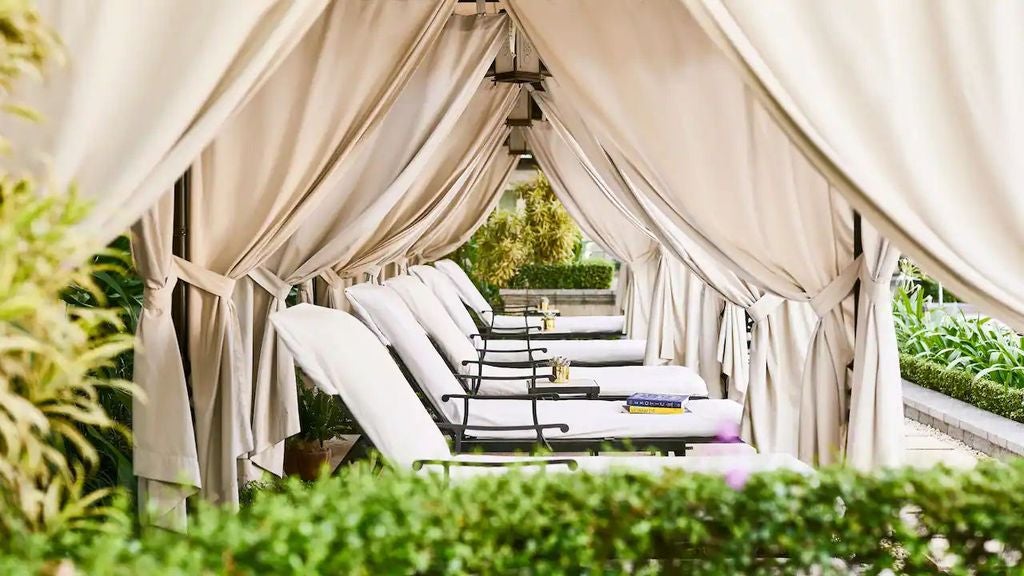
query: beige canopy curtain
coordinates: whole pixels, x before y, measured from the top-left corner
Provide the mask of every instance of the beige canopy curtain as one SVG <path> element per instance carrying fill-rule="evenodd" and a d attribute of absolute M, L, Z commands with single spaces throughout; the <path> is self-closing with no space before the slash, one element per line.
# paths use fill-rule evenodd
<path fill-rule="evenodd" d="M 451 7 L 451 0 L 423 0 L 412 2 L 333 1 L 275 73 L 222 130 L 194 165 L 191 204 L 191 262 L 174 260 L 170 271 L 150 268 L 168 276 L 147 279 L 147 308 L 163 313 L 155 291 L 179 278 L 191 284 L 189 317 L 191 373 L 196 439 L 188 442 L 188 420 L 168 418 L 161 398 L 184 396 L 184 382 L 171 374 L 154 371 L 164 363 L 150 359 L 136 379 L 159 387 L 145 386 L 151 401 L 133 415 L 137 441 L 163 456 L 159 466 L 136 471 L 140 478 L 159 487 L 149 493 L 168 496 L 160 508 L 180 510 L 186 493 L 168 494 L 166 489 L 183 476 L 182 460 L 197 454 L 204 496 L 216 502 L 237 502 L 238 460 L 256 456 L 256 439 L 273 435 L 260 430 L 252 412 L 251 336 L 242 329 L 234 301 L 236 281 L 251 273 L 308 213 L 321 195 L 315 186 L 323 170 L 343 159 L 388 107 L 440 33 Z M 157 240 L 171 221 L 161 213 L 147 217 L 160 226 L 137 227 L 135 253 L 148 255 L 158 250 L 165 262 L 170 247 Z M 178 355 L 175 340 L 166 337 L 156 346 L 149 344 L 145 354 L 153 358 Z M 139 331 L 169 335 L 167 327 L 152 329 L 144 313 Z M 287 432 L 298 428 L 293 416 L 277 422 Z M 243 281 L 237 295 L 251 298 L 252 287 Z M 143 421 L 160 421 L 159 429 L 138 424 Z M 169 322 L 168 314 L 160 313 L 153 322 Z M 282 286 L 265 282 L 267 288 L 283 290 Z M 280 398 L 285 406 L 294 398 Z"/>
<path fill-rule="evenodd" d="M 498 148 L 494 159 L 456 202 L 451 203 L 446 211 L 438 216 L 434 225 L 427 229 L 408 252 L 407 257 L 411 263 L 431 262 L 444 257 L 466 243 L 479 228 L 485 223 L 490 213 L 495 209 L 518 162 L 518 155 L 509 154 L 505 148 Z"/>
<path fill-rule="evenodd" d="M 694 317 L 692 311 L 699 309 L 687 303 L 689 279 L 675 264 L 665 263 L 657 280 L 654 311 L 665 311 L 653 317 L 649 327 L 646 356 L 649 362 L 666 361 L 680 363 L 697 358 L 705 359 L 697 368 L 715 392 L 728 390 L 728 397 L 745 402 L 744 438 L 763 450 L 797 454 L 796 416 L 799 408 L 799 395 L 786 394 L 781 388 L 799 380 L 803 368 L 779 357 L 793 350 L 803 355 L 811 329 L 808 318 L 806 328 L 778 335 L 772 330 L 779 327 L 796 327 L 800 323 L 775 319 L 780 307 L 786 315 L 806 316 L 808 310 L 780 305 L 781 299 L 765 294 L 748 282 L 743 281 L 666 221 L 658 211 L 649 209 L 643 195 L 623 192 L 637 185 L 627 180 L 578 113 L 566 100 L 561 87 L 552 79 L 547 79 L 545 92 L 535 92 L 534 97 L 553 126 L 575 150 L 605 194 L 620 204 L 624 213 L 638 219 L 662 241 L 664 250 L 683 263 L 728 303 L 718 303 L 715 295 L 707 294 L 699 310 L 706 321 Z M 748 359 L 746 324 L 743 309 L 754 319 L 750 347 L 753 356 Z M 786 351 L 763 348 L 776 341 L 789 343 Z M 723 373 L 728 376 L 728 385 L 715 386 Z M 712 325 L 711 318 L 721 318 L 721 325 Z M 751 358 L 757 365 L 748 369 Z M 712 361 L 711 350 L 716 353 Z"/>
<path fill-rule="evenodd" d="M 883 0 L 868 0 L 836 10 L 814 0 L 785 0 L 763 3 L 728 0 L 685 0 L 706 31 L 735 62 L 754 91 L 794 141 L 867 219 L 925 270 L 950 286 L 955 293 L 1024 332 L 1024 181 L 1016 161 L 1024 152 L 1024 85 L 1018 80 L 1024 61 L 1024 4 L 1017 2 L 974 2 L 911 0 L 894 5 Z"/>
<path fill-rule="evenodd" d="M 383 124 L 372 145 L 363 151 L 365 162 L 360 170 L 351 170 L 340 183 L 349 192 L 335 196 L 336 202 L 331 210 L 321 210 L 287 244 L 279 257 L 295 261 L 294 279 L 320 275 L 329 280 L 324 302 L 342 304 L 345 300 L 341 279 L 365 275 L 377 277 L 381 266 L 396 253 L 389 250 L 397 237 L 454 184 L 487 139 L 500 137 L 495 132 L 503 128 L 504 120 L 519 89 L 515 86 L 482 80 L 482 71 L 471 83 L 475 91 L 469 104 L 448 133 L 435 138 L 407 163 L 382 161 L 382 157 L 402 159 L 394 154 L 394 150 L 409 140 L 409 126 L 400 115 L 395 117 L 395 122 Z M 413 111 L 422 107 L 422 99 L 411 98 L 408 105 Z M 475 16 L 474 18 L 504 18 L 504 16 Z M 318 242 L 317 238 L 327 238 L 328 242 Z"/>
<path fill-rule="evenodd" d="M 585 10 L 579 1 L 508 0 L 513 15 L 531 37 L 541 56 L 626 178 L 636 185 L 629 190 L 643 197 L 648 214 L 660 214 L 662 232 L 680 233 L 744 278 L 786 298 L 809 302 L 818 318 L 800 385 L 800 457 L 823 464 L 842 459 L 847 437 L 847 385 L 877 394 L 900 386 L 895 350 L 881 352 L 878 369 L 854 374 L 874 382 L 847 381 L 847 365 L 854 359 L 853 319 L 845 305 L 858 278 L 864 283 L 886 274 L 852 255 L 851 210 L 786 138 L 723 55 L 678 0 L 653 0 L 602 4 L 601 10 Z M 882 287 L 861 292 L 861 305 L 877 308 L 890 305 L 887 292 Z M 900 450 L 874 452 L 870 465 L 898 464 Z M 869 436 L 879 435 L 898 446 L 903 434 L 898 426 L 893 429 L 873 428 Z M 880 407 L 892 415 L 875 421 L 902 422 L 902 404 Z M 571 65 L 586 59 L 588 66 Z M 878 330 L 892 331 L 891 323 Z"/>
<path fill-rule="evenodd" d="M 605 196 L 574 152 L 548 122 L 535 122 L 528 132 L 528 140 L 535 156 L 556 195 L 586 236 L 597 243 L 629 267 L 629 296 L 626 302 L 627 335 L 632 338 L 646 337 L 648 319 L 652 311 L 652 299 L 657 272 L 660 265 L 661 253 L 659 245 L 651 233 L 625 214 L 618 205 Z"/>
<path fill-rule="evenodd" d="M 324 229 L 325 225 L 333 228 L 338 221 L 329 218 L 341 213 L 339 207 L 351 204 L 351 195 L 359 194 L 368 199 L 376 199 L 388 184 L 359 177 L 358 169 L 368 167 L 364 162 L 372 162 L 373 174 L 385 174 L 379 166 L 397 162 L 402 164 L 396 181 L 400 187 L 414 178 L 416 172 L 429 164 L 424 158 L 444 142 L 473 97 L 474 89 L 497 50 L 507 18 L 503 16 L 472 17 L 452 16 L 382 121 L 372 130 L 349 158 L 338 163 L 323 182 L 325 198 L 317 207 L 317 212 L 275 253 L 250 274 L 251 280 L 264 289 L 254 291 L 247 309 L 251 311 L 251 322 L 242 321 L 243 332 L 253 334 L 255 372 L 253 418 L 256 462 L 264 469 L 280 475 L 282 462 L 277 449 L 287 436 L 298 431 L 294 398 L 296 387 L 293 360 L 284 348 L 278 345 L 276 332 L 268 319 L 270 314 L 285 307 L 290 286 L 310 281 L 316 273 L 303 275 L 297 272 L 309 256 L 328 249 L 349 250 Z M 344 287 L 347 283 L 335 274 L 329 276 L 331 281 Z M 358 176 L 345 185 L 336 185 L 339 179 L 345 180 L 349 175 Z M 397 191 L 392 191 L 391 198 L 401 199 Z M 404 147 L 408 157 L 399 152 Z"/>
<path fill-rule="evenodd" d="M 213 3 L 203 0 L 184 0 L 176 2 L 125 2 L 117 0 L 38 0 L 42 20 L 55 29 L 69 61 L 51 64 L 43 82 L 28 78 L 15 88 L 19 101 L 38 112 L 43 120 L 35 124 L 6 115 L 0 119 L 0 132 L 19 146 L 0 160 L 4 169 L 17 174 L 29 172 L 62 191 L 74 182 L 82 197 L 94 203 L 94 208 L 81 226 L 92 243 L 83 244 L 82 259 L 120 234 L 160 199 L 231 115 L 294 46 L 326 6 L 327 0 L 229 0 Z"/>
<path fill-rule="evenodd" d="M 253 405 L 254 463 L 276 475 L 283 475 L 284 440 L 298 431 L 298 408 L 295 398 L 296 392 L 295 369 L 291 356 L 276 340 L 276 333 L 267 319 L 271 313 L 284 309 L 292 285 L 301 284 L 311 278 L 295 279 L 291 275 L 294 271 L 282 268 L 280 260 L 270 256 L 249 276 L 250 281 L 261 288 L 253 291 L 251 304 L 245 307 L 252 317 L 241 316 L 243 333 L 252 337 L 255 372 Z M 420 107 L 417 113 L 422 126 L 431 126 L 443 134 L 444 118 L 439 120 L 424 103 L 423 95 L 441 86 L 436 99 L 441 110 L 459 109 L 472 92 L 460 86 L 471 86 L 482 70 L 481 64 L 493 50 L 502 27 L 502 18 L 495 16 L 484 18 L 452 17 L 447 18 L 440 35 L 420 61 L 416 71 L 404 87 L 380 124 L 388 123 L 397 111 L 410 111 L 404 104 L 412 98 L 419 100 Z M 351 164 L 343 160 L 330 168 L 317 184 L 318 193 L 330 198 L 339 192 L 332 187 L 332 174 L 351 169 Z M 329 208 L 330 199 L 316 206 L 317 214 Z M 353 154 L 349 157 L 353 162 L 359 155 Z"/>

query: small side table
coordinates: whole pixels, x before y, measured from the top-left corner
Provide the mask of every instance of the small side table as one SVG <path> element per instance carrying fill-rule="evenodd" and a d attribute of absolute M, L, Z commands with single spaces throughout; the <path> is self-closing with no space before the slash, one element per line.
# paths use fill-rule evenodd
<path fill-rule="evenodd" d="M 539 382 L 534 386 L 529 389 L 529 393 L 553 393 L 562 396 L 584 396 L 589 399 L 597 399 L 600 393 L 600 388 L 596 381 L 592 379 L 582 378 L 571 378 L 566 383 L 556 383 L 552 381 L 543 382 Z"/>

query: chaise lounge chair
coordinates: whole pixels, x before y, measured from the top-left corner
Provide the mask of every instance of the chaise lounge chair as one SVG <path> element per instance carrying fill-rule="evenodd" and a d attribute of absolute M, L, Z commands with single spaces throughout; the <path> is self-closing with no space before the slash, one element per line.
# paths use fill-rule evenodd
<path fill-rule="evenodd" d="M 403 276 L 389 280 L 386 286 L 363 284 L 349 288 L 345 292 L 360 317 L 389 341 L 393 338 L 382 326 L 382 317 L 391 317 L 391 322 L 404 322 L 408 331 L 425 331 L 439 349 L 451 371 L 468 383 L 472 393 L 491 395 L 510 395 L 527 394 L 541 380 L 550 380 L 551 368 L 544 360 L 521 363 L 482 359 L 476 348 L 462 335 L 455 323 L 443 310 L 433 293 L 421 281 L 409 276 Z M 708 397 L 708 386 L 694 370 L 681 366 L 618 366 L 614 367 L 572 367 L 571 377 L 595 381 L 600 388 L 600 396 L 622 400 L 634 393 L 673 394 Z"/>
<path fill-rule="evenodd" d="M 540 337 L 536 330 L 508 330 L 496 335 L 485 330 L 483 335 L 471 317 L 459 294 L 455 283 L 445 274 L 434 267 L 418 265 L 410 267 L 409 271 L 429 287 L 464 335 L 470 339 L 476 347 L 486 351 L 498 351 L 523 350 L 531 347 L 531 342 L 543 340 L 541 346 L 547 350 L 538 357 L 545 359 L 555 356 L 566 357 L 581 366 L 604 366 L 639 365 L 643 363 L 646 342 L 642 340 L 624 339 L 559 339 L 552 337 Z M 529 356 L 524 352 L 503 355 L 503 359 L 510 361 L 523 361 L 538 358 Z"/>
<path fill-rule="evenodd" d="M 464 383 L 482 380 L 474 375 L 456 377 L 402 300 L 391 288 L 364 284 L 346 289 L 358 317 L 374 325 L 374 330 L 393 351 L 396 359 L 406 370 L 410 383 L 418 387 L 444 425 L 454 431 L 456 451 L 478 447 L 488 451 L 504 452 L 541 446 L 557 451 L 594 451 L 606 446 L 615 449 L 652 449 L 667 453 L 684 454 L 692 444 L 715 443 L 722 429 L 738 429 L 742 406 L 730 400 L 692 400 L 683 414 L 651 415 L 626 413 L 621 401 L 568 398 L 555 394 L 529 394 L 530 381 L 522 376 L 507 379 L 500 376 L 482 376 L 483 384 L 518 381 L 522 394 L 489 395 L 483 385 L 471 393 Z"/>
<path fill-rule="evenodd" d="M 404 275 L 389 280 L 385 285 L 400 297 L 421 326 L 433 340 L 457 374 L 499 377 L 503 379 L 484 382 L 482 378 L 473 382 L 486 394 L 516 394 L 528 392 L 530 379 L 550 376 L 551 368 L 544 359 L 524 362 L 504 360 L 505 353 L 478 350 L 464 337 L 431 290 L 417 278 Z M 635 392 L 682 394 L 705 398 L 708 393 L 706 384 L 696 371 L 682 366 L 618 366 L 614 367 L 572 367 L 571 374 L 574 378 L 593 379 L 601 389 L 601 396 L 623 398 Z M 374 319 L 372 307 L 364 300 L 379 297 L 380 286 L 366 286 L 351 291 L 349 300 L 355 300 Z M 547 342 L 535 342 L 534 346 L 546 346 Z"/>
<path fill-rule="evenodd" d="M 463 301 L 473 312 L 479 316 L 484 326 L 492 330 L 520 329 L 526 326 L 540 327 L 542 323 L 541 318 L 528 312 L 521 312 L 514 315 L 497 313 L 482 295 L 462 268 L 452 260 L 439 260 L 433 264 L 454 282 Z M 555 317 L 555 332 L 563 337 L 592 338 L 621 338 L 625 330 L 625 316 L 591 316 Z"/>
<path fill-rule="evenodd" d="M 456 480 L 478 474 L 504 472 L 507 466 L 529 466 L 528 471 L 539 465 L 555 473 L 574 469 L 597 473 L 616 468 L 657 473 L 669 469 L 679 469 L 699 473 L 725 474 L 739 470 L 752 473 L 781 469 L 810 473 L 810 467 L 787 455 L 693 456 L 684 458 L 585 456 L 566 458 L 540 458 L 513 456 L 452 454 L 441 431 L 417 399 L 386 350 L 363 324 L 344 312 L 303 304 L 274 314 L 271 319 L 282 341 L 311 382 L 327 393 L 340 396 L 376 449 L 391 463 L 401 468 L 444 472 Z"/>

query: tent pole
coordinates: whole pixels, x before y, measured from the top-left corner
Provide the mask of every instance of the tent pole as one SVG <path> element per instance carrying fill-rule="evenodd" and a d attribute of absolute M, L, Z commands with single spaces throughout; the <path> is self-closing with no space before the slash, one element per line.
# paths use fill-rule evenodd
<path fill-rule="evenodd" d="M 174 183 L 174 207 L 172 251 L 173 255 L 188 260 L 190 259 L 190 246 L 189 237 L 190 215 L 189 211 L 191 188 L 191 167 Z M 189 292 L 186 282 L 178 282 L 173 289 L 172 302 L 172 320 L 174 325 L 186 377 L 190 374 L 190 363 L 188 341 L 188 314 Z"/>
<path fill-rule="evenodd" d="M 862 236 L 862 220 L 859 212 L 855 211 L 853 213 L 853 258 L 856 259 L 863 255 Z M 855 320 L 859 312 L 860 296 L 860 280 L 858 279 L 855 284 L 853 292 L 854 296 L 855 314 Z M 856 336 L 856 323 L 854 335 Z"/>

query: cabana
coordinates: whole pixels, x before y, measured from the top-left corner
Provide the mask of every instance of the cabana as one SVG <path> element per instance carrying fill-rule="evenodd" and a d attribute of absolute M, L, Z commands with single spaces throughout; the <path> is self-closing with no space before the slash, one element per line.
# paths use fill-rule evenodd
<path fill-rule="evenodd" d="M 1024 184 L 1014 161 L 1024 149 L 1024 86 L 1019 79 L 1024 5 L 1009 3 L 863 0 L 840 7 L 811 0 L 561 0 L 514 0 L 468 3 L 443 0 L 187 0 L 171 3 L 38 1 L 65 44 L 70 64 L 17 91 L 46 121 L 37 125 L 3 119 L 2 133 L 22 146 L 3 165 L 16 173 L 44 162 L 56 191 L 71 183 L 96 205 L 81 230 L 99 247 L 130 225 L 136 265 L 146 284 L 133 377 L 149 399 L 134 405 L 135 473 L 158 524 L 181 525 L 187 496 L 199 491 L 212 502 L 237 503 L 239 483 L 265 472 L 281 474 L 283 440 L 298 431 L 294 362 L 269 318 L 283 309 L 291 288 L 319 280 L 325 306 L 345 307 L 344 288 L 393 267 L 436 260 L 470 236 L 493 206 L 516 160 L 503 143 L 529 144 L 562 200 L 593 237 L 630 266 L 632 282 L 625 317 L 626 332 L 638 337 L 647 323 L 647 359 L 709 366 L 729 377 L 718 393 L 743 402 L 743 437 L 764 452 L 792 453 L 810 464 L 845 462 L 865 469 L 900 464 L 903 414 L 888 284 L 901 251 L 969 301 L 1019 330 L 1024 328 Z M 530 126 L 506 124 L 525 92 L 544 116 Z M 753 321 L 748 352 L 746 317 Z"/>

